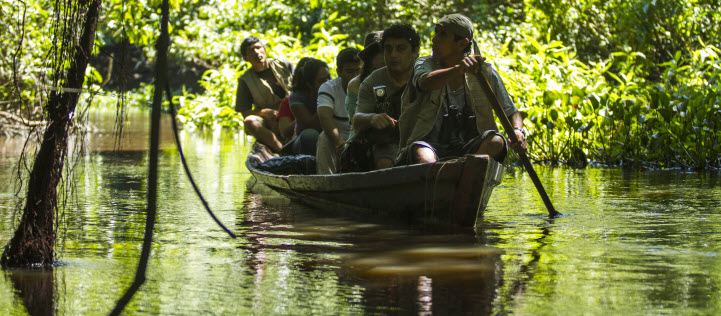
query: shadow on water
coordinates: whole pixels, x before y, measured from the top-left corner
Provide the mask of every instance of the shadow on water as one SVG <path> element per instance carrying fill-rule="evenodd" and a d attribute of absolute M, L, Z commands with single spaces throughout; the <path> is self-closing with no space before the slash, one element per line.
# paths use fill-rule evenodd
<path fill-rule="evenodd" d="M 272 191 L 247 193 L 250 175 L 243 163 L 249 147 L 243 134 L 218 132 L 185 134 L 184 145 L 194 176 L 217 216 L 239 236 L 230 240 L 206 214 L 182 172 L 177 152 L 169 149 L 161 151 L 161 204 L 148 281 L 126 313 L 130 314 L 237 315 L 362 315 L 373 314 L 464 315 L 507 314 L 530 315 L 682 314 L 715 315 L 721 308 L 721 267 L 718 260 L 721 249 L 721 173 L 657 170 L 635 171 L 589 168 L 584 170 L 538 167 L 538 171 L 558 210 L 569 215 L 550 220 L 531 182 L 523 172 L 511 170 L 494 192 L 488 208 L 476 231 L 412 226 L 386 218 L 341 215 L 309 208 Z M 138 133 L 131 147 L 119 152 L 112 151 L 113 138 L 95 135 L 90 139 L 105 145 L 93 147 L 77 177 L 78 201 L 63 216 L 63 248 L 57 254 L 65 264 L 50 271 L 8 270 L 0 283 L 0 314 L 25 315 L 67 314 L 71 315 L 104 314 L 113 306 L 136 269 L 144 227 L 146 159 L 146 138 Z M 0 215 L 0 241 L 12 235 L 13 222 L 12 209 L 18 198 L 10 187 L 14 157 L 0 153 L 0 166 L 7 171 L 0 175 Z"/>
<path fill-rule="evenodd" d="M 486 232 L 482 230 L 475 234 L 470 228 L 459 233 L 449 228 L 417 227 L 371 218 L 360 221 L 355 217 L 333 215 L 298 204 L 267 187 L 253 187 L 254 194 L 245 195 L 245 217 L 239 217 L 237 227 L 247 239 L 237 247 L 252 252 L 254 257 L 251 269 L 256 272 L 256 283 L 261 284 L 266 270 L 271 268 L 266 260 L 271 252 L 293 252 L 295 257 L 305 257 L 295 269 L 305 271 L 332 270 L 337 274 L 338 282 L 357 291 L 348 298 L 366 313 L 412 313 L 422 315 L 438 314 L 443 315 L 490 315 L 502 282 L 503 264 L 501 258 L 503 251 L 478 242 Z"/>
<path fill-rule="evenodd" d="M 148 154 L 148 150 L 105 150 L 96 152 L 94 154 L 102 158 L 106 162 L 116 164 L 139 164 L 144 163 L 145 159 Z"/>
<path fill-rule="evenodd" d="M 47 269 L 15 269 L 5 271 L 5 276 L 10 279 L 15 289 L 15 293 L 22 301 L 29 315 L 35 316 L 48 315 L 56 315 L 55 298 L 55 286 L 53 268 Z"/>
<path fill-rule="evenodd" d="M 147 174 L 143 173 L 130 173 L 120 168 L 127 166 L 138 166 L 144 164 L 148 154 L 147 151 L 127 150 L 123 151 L 102 151 L 95 154 L 105 164 L 112 165 L 116 167 L 105 171 L 102 175 L 106 181 L 108 190 L 131 190 L 140 191 L 145 189 L 145 184 L 147 180 Z"/>
<path fill-rule="evenodd" d="M 541 261 L 542 253 L 542 249 L 548 244 L 547 239 L 552 233 L 549 227 L 553 226 L 555 219 L 547 219 L 543 225 L 538 227 L 539 231 L 535 238 L 531 238 L 527 243 L 533 246 L 527 250 L 529 259 L 528 261 L 520 264 L 516 269 L 516 273 L 505 282 L 501 281 L 497 287 L 498 296 L 493 304 L 493 310 L 494 314 L 502 314 L 511 313 L 510 306 L 513 306 L 513 301 L 519 299 L 526 290 L 529 282 L 531 282 L 534 276 L 534 267 Z M 483 226 L 491 224 L 483 221 L 479 226 L 478 230 L 484 230 Z"/>

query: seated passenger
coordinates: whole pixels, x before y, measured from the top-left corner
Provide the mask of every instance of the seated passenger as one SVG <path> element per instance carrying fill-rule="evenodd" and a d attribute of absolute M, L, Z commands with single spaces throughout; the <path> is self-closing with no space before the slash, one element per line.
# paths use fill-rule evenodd
<path fill-rule="evenodd" d="M 354 78 L 348 83 L 347 94 L 345 102 L 346 109 L 352 124 L 352 119 L 356 112 L 358 97 L 358 92 L 361 82 L 374 71 L 386 65 L 383 56 L 383 51 L 380 46 L 380 42 L 383 32 L 381 31 L 375 31 L 366 35 L 364 43 L 364 49 L 357 54 L 363 63 L 361 74 Z M 351 129 L 351 137 L 354 133 Z"/>
<path fill-rule="evenodd" d="M 279 133 L 275 118 L 281 100 L 290 94 L 291 79 L 294 68 L 290 62 L 273 59 L 267 59 L 265 48 L 259 38 L 251 36 L 243 40 L 240 47 L 242 58 L 251 64 L 251 68 L 247 70 L 239 77 L 236 98 L 235 110 L 241 113 L 244 118 L 244 129 L 247 134 L 253 136 L 260 142 L 266 145 L 275 152 L 280 152 L 282 144 L 277 137 Z"/>
<path fill-rule="evenodd" d="M 400 115 L 401 103 L 401 96 L 413 69 L 413 64 L 418 55 L 420 43 L 420 37 L 409 24 L 396 24 L 383 31 L 381 43 L 384 53 L 385 66 L 373 72 L 360 84 L 357 110 L 353 120 L 353 127 L 357 133 L 364 132 L 364 136 L 372 146 L 373 158 L 376 169 L 387 168 L 394 165 L 398 149 L 398 128 L 396 124 Z"/>
<path fill-rule="evenodd" d="M 345 147 L 345 143 L 348 138 L 351 127 L 345 106 L 346 92 L 349 81 L 360 73 L 363 64 L 358 55 L 359 50 L 354 48 L 347 48 L 340 51 L 336 59 L 338 77 L 322 84 L 318 92 L 318 107 L 317 111 L 323 131 L 319 136 L 316 155 L 317 169 L 318 174 L 329 174 L 336 173 L 338 160 L 340 153 Z"/>
<path fill-rule="evenodd" d="M 523 127 L 523 120 L 510 98 L 498 73 L 479 55 L 469 55 L 473 41 L 473 25 L 467 17 L 459 14 L 451 14 L 444 17 L 437 22 L 432 40 L 433 55 L 419 58 L 415 63 L 412 81 L 404 91 L 402 114 L 399 121 L 400 131 L 400 143 L 403 149 L 398 156 L 399 164 L 434 162 L 440 159 L 462 156 L 466 154 L 487 154 L 499 162 L 503 161 L 507 153 L 506 140 L 498 131 L 489 100 L 492 96 L 487 95 L 481 87 L 478 75 L 483 75 L 490 84 L 502 107 L 505 114 L 510 119 L 519 142 L 512 145 L 515 151 L 525 151 L 527 147 Z"/>
<path fill-rule="evenodd" d="M 280 153 L 282 155 L 292 155 L 290 142 L 296 137 L 295 130 L 295 118 L 290 110 L 289 97 L 286 97 L 281 101 L 276 118 L 278 125 L 280 140 L 284 145 Z M 301 58 L 296 66 L 296 70 L 303 67 L 304 63 L 313 58 L 307 57 Z"/>
<path fill-rule="evenodd" d="M 330 79 L 330 74 L 328 66 L 325 62 L 316 59 L 312 59 L 304 64 L 302 68 L 297 69 L 293 77 L 293 85 L 292 92 L 289 98 L 291 111 L 296 119 L 295 130 L 297 136 L 291 145 L 291 151 L 293 155 L 315 155 L 318 136 L 321 129 L 320 122 L 317 113 L 317 103 L 318 91 L 321 85 Z"/>
<path fill-rule="evenodd" d="M 290 110 L 289 101 L 289 97 L 286 97 L 281 101 L 276 118 L 277 123 L 278 125 L 280 140 L 285 143 L 285 141 L 292 139 L 295 133 L 295 118 Z"/>

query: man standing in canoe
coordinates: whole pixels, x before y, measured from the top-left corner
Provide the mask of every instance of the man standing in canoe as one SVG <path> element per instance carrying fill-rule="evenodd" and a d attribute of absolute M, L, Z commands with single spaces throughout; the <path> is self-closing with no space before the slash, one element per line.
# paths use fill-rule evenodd
<path fill-rule="evenodd" d="M 279 133 L 276 118 L 279 105 L 282 99 L 289 95 L 294 68 L 291 62 L 274 59 L 267 59 L 266 49 L 258 37 L 250 36 L 241 41 L 240 52 L 244 59 L 251 64 L 251 68 L 245 71 L 239 78 L 236 99 L 235 110 L 241 113 L 244 118 L 244 129 L 246 133 L 253 136 L 260 142 L 266 145 L 275 152 L 279 152 L 282 146 L 278 138 Z"/>
<path fill-rule="evenodd" d="M 415 63 L 412 77 L 403 94 L 402 109 L 399 121 L 401 149 L 397 158 L 400 164 L 434 162 L 440 159 L 462 156 L 466 154 L 487 154 L 496 160 L 502 162 L 507 154 L 506 139 L 498 132 L 489 98 L 482 89 L 478 75 L 483 75 L 490 84 L 500 103 L 506 116 L 510 119 L 519 142 L 510 145 L 517 151 L 527 149 L 522 116 L 511 100 L 498 73 L 480 55 L 470 55 L 471 47 L 474 46 L 473 25 L 469 18 L 460 14 L 449 14 L 438 20 L 432 40 L 433 55 L 419 58 Z"/>

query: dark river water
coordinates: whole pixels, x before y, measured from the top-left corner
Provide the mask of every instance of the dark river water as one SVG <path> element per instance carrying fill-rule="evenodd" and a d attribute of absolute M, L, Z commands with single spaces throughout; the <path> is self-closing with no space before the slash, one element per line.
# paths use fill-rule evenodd
<path fill-rule="evenodd" d="M 259 187 L 253 194 L 246 187 L 251 176 L 243 164 L 251 142 L 237 131 L 182 132 L 182 143 L 198 186 L 221 221 L 239 236 L 233 240 L 210 219 L 188 181 L 169 133 L 164 133 L 160 161 L 158 216 L 147 280 L 126 309 L 126 314 L 173 315 L 470 315 L 501 314 L 540 315 L 627 315 L 631 314 L 718 315 L 721 309 L 721 175 L 718 171 L 693 172 L 678 170 L 641 171 L 591 167 L 580 170 L 558 167 L 536 166 L 556 209 L 568 215 L 550 221 L 528 175 L 519 170 L 510 170 L 493 194 L 487 210 L 476 230 L 449 231 L 430 227 L 410 227 L 379 219 L 321 213 Z M 106 315 L 133 281 L 141 248 L 145 218 L 147 163 L 147 113 L 132 112 L 127 124 L 123 150 L 114 152 L 112 112 L 100 112 L 91 117 L 100 129 L 86 138 L 84 154 L 73 157 L 76 166 L 68 188 L 72 192 L 60 214 L 58 265 L 50 271 L 4 270 L 0 279 L 0 314 L 5 315 Z M 11 238 L 19 197 L 15 195 L 17 159 L 23 140 L 0 139 L 0 242 L 4 245 Z"/>

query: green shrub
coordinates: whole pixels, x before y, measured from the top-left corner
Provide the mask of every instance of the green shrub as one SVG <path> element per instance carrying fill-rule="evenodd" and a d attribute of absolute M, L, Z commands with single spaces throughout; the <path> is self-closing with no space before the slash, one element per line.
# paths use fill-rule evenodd
<path fill-rule="evenodd" d="M 280 2 L 191 0 L 171 2 L 171 59 L 205 65 L 209 68 L 198 82 L 206 91 L 199 95 L 178 87 L 173 103 L 180 107 L 178 117 L 186 128 L 242 128 L 242 118 L 233 110 L 237 77 L 249 67 L 238 54 L 240 40 L 252 34 L 264 40 L 270 56 L 296 62 L 305 55 L 318 58 L 335 68 L 334 57 L 343 47 L 358 47 L 367 31 L 383 29 L 393 23 L 407 22 L 416 27 L 422 38 L 421 55 L 428 55 L 433 25 L 443 14 L 461 11 L 476 21 L 477 37 L 483 54 L 499 71 L 512 97 L 524 115 L 529 132 L 530 156 L 537 160 L 559 163 L 590 160 L 608 164 L 661 167 L 721 167 L 719 136 L 721 117 L 719 86 L 721 35 L 715 30 L 721 22 L 721 11 L 714 1 L 663 2 L 648 0 L 630 2 L 617 0 L 607 1 L 512 0 L 503 3 L 454 0 L 451 5 L 446 1 L 423 1 L 293 0 Z M 53 44 L 48 31 L 52 5 L 46 0 L 27 1 L 27 16 L 23 29 L 18 21 L 22 20 L 22 2 L 0 0 L 0 22 L 8 31 L 0 34 L 3 43 L 11 43 L 0 48 L 0 93 L 2 101 L 19 97 L 12 91 L 13 66 L 18 70 L 22 103 L 13 106 L 41 107 L 45 57 Z M 99 45 L 124 40 L 143 46 L 151 61 L 155 53 L 153 45 L 158 32 L 159 0 L 112 0 L 106 4 L 97 39 Z M 153 87 L 145 85 L 127 96 L 128 103 L 143 106 L 149 102 Z M 95 104 L 114 104 L 112 95 L 100 93 L 95 100 Z M 89 69 L 88 84 L 102 81 L 94 70 Z"/>

